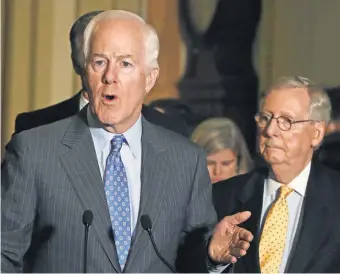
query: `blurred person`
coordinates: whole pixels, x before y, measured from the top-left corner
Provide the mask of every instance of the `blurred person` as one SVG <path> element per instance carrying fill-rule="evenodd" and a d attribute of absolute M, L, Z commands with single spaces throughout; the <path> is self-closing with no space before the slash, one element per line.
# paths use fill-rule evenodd
<path fill-rule="evenodd" d="M 334 88 L 326 89 L 331 102 L 332 108 L 332 112 L 331 119 L 327 127 L 326 135 L 320 147 L 317 151 L 316 157 L 325 165 L 336 170 L 340 171 L 340 87 L 336 87 Z"/>
<path fill-rule="evenodd" d="M 327 134 L 338 133 L 340 132 L 340 86 L 332 88 L 326 89 L 326 91 L 330 99 L 332 107 L 332 110 L 331 119 L 327 127 Z"/>
<path fill-rule="evenodd" d="M 180 115 L 185 114 L 189 112 L 192 112 L 189 106 L 188 106 L 182 102 L 178 99 L 174 98 L 165 98 L 161 99 L 158 99 L 153 101 L 149 103 L 149 107 L 150 107 L 162 113 L 168 113 L 168 115 Z"/>
<path fill-rule="evenodd" d="M 71 50 L 71 57 L 74 70 L 77 75 L 81 77 L 82 88 L 76 95 L 64 101 L 54 105 L 41 109 L 29 112 L 21 113 L 17 115 L 15 123 L 15 130 L 14 134 L 33 128 L 67 118 L 75 114 L 85 106 L 88 104 L 88 96 L 84 82 L 84 77 L 83 73 L 84 69 L 83 37 L 85 28 L 94 16 L 97 15 L 103 11 L 93 11 L 83 15 L 76 20 L 71 29 L 69 35 Z M 187 129 L 181 120 L 175 118 L 177 117 L 170 118 L 147 106 L 148 105 L 143 105 L 142 109 L 142 113 L 145 118 L 152 123 L 165 127 L 187 137 Z"/>
<path fill-rule="evenodd" d="M 101 13 L 92 19 L 84 31 L 85 76 L 84 81 L 89 98 L 89 104 L 72 117 L 14 135 L 7 148 L 2 171 L 2 193 L 1 272 L 21 272 L 26 251 L 32 243 L 32 233 L 50 226 L 51 234 L 40 247 L 32 272 L 83 272 L 84 225 L 81 218 L 86 210 L 92 210 L 93 219 L 89 230 L 86 267 L 89 273 L 108 272 L 153 272 L 162 273 L 171 271 L 156 254 L 148 234 L 152 232 L 155 243 L 163 257 L 180 272 L 218 271 L 235 263 L 246 253 L 254 235 L 238 225 L 250 218 L 250 212 L 241 212 L 231 216 L 227 216 L 216 225 L 216 216 L 211 199 L 211 185 L 203 151 L 182 136 L 147 121 L 141 114 L 144 98 L 152 89 L 158 77 L 159 71 L 158 61 L 159 41 L 155 30 L 136 14 L 124 11 L 109 10 Z M 141 216 L 147 217 L 148 221 L 140 223 Z"/>
<path fill-rule="evenodd" d="M 220 182 L 220 181 L 228 179 L 236 175 L 249 172 L 252 168 L 253 164 L 245 140 L 236 124 L 231 119 L 230 118 L 219 118 L 210 118 L 198 125 L 191 136 L 191 140 L 205 150 L 207 154 L 207 161 L 210 178 L 212 183 Z"/>
<path fill-rule="evenodd" d="M 197 115 L 195 115 L 191 108 L 186 104 L 181 101 L 181 100 L 173 98 L 167 98 L 165 99 L 160 99 L 152 101 L 149 105 L 149 107 L 160 112 L 165 114 L 171 117 L 173 117 L 180 121 L 181 121 L 181 123 L 186 125 L 186 126 L 187 131 L 186 134 L 189 138 L 193 130 L 201 120 Z"/>
<path fill-rule="evenodd" d="M 85 28 L 92 18 L 103 11 L 92 11 L 79 17 L 72 26 L 69 34 L 69 38 L 71 49 L 71 57 L 74 71 L 81 79 L 82 87 L 80 91 L 74 96 L 57 104 L 44 108 L 29 112 L 21 113 L 17 115 L 15 123 L 15 134 L 22 132 L 22 131 L 37 127 L 70 117 L 75 114 L 85 106 L 88 104 L 88 95 L 84 86 L 83 71 L 84 58 L 83 53 L 83 36 Z"/>
<path fill-rule="evenodd" d="M 240 210 L 250 210 L 253 214 L 242 226 L 252 232 L 255 238 L 245 257 L 235 265 L 234 272 L 247 273 L 331 273 L 340 272 L 340 218 L 338 218 L 340 205 L 340 194 L 339 173 L 324 166 L 312 159 L 315 150 L 323 140 L 326 130 L 326 126 L 330 118 L 331 106 L 327 93 L 306 78 L 300 77 L 282 77 L 269 90 L 258 113 L 255 117 L 259 131 L 259 149 L 270 169 L 256 169 L 249 173 L 235 177 L 220 183 L 213 185 L 213 194 L 215 206 L 219 219 Z"/>

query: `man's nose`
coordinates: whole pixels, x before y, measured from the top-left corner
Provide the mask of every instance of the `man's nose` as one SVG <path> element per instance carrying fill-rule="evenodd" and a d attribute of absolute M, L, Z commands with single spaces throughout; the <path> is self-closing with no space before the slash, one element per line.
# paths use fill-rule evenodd
<path fill-rule="evenodd" d="M 118 73 L 116 67 L 114 65 L 110 64 L 105 72 L 103 76 L 103 82 L 106 84 L 111 85 L 118 82 Z"/>
<path fill-rule="evenodd" d="M 273 136 L 277 135 L 280 130 L 278 126 L 277 120 L 274 118 L 272 118 L 268 123 L 266 127 L 264 129 L 266 135 L 269 136 Z"/>

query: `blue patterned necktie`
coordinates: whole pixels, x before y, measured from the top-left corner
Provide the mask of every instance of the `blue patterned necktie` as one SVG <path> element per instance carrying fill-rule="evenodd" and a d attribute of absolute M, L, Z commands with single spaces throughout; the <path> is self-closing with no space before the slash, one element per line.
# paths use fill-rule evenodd
<path fill-rule="evenodd" d="M 130 208 L 129 193 L 127 177 L 123 163 L 121 159 L 120 151 L 124 141 L 126 141 L 123 135 L 116 135 L 111 141 L 111 151 L 108 157 L 104 174 L 105 192 L 109 209 L 110 216 L 118 258 L 121 269 L 123 271 L 129 251 L 131 240 L 131 231 Z"/>

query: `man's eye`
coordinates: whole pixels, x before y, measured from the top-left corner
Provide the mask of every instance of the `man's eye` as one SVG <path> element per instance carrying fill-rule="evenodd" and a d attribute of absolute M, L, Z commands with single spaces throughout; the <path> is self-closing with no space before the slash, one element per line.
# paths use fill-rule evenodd
<path fill-rule="evenodd" d="M 96 60 L 98 61 L 94 61 L 94 65 L 98 66 L 102 66 L 105 65 L 105 61 L 103 60 Z"/>
<path fill-rule="evenodd" d="M 292 119 L 288 117 L 283 116 L 281 117 L 280 118 L 281 121 L 280 122 L 286 125 L 290 125 L 292 123 Z"/>
<path fill-rule="evenodd" d="M 271 117 L 267 115 L 263 115 L 260 117 L 261 121 L 266 122 L 270 121 Z"/>
<path fill-rule="evenodd" d="M 122 66 L 125 67 L 130 67 L 132 64 L 126 61 L 122 61 Z"/>

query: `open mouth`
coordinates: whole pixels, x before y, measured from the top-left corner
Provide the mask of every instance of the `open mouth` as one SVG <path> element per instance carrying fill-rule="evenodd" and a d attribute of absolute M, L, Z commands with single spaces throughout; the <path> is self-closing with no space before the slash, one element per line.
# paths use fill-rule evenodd
<path fill-rule="evenodd" d="M 107 101 L 111 102 L 115 101 L 118 97 L 114 95 L 105 95 L 104 97 Z"/>

